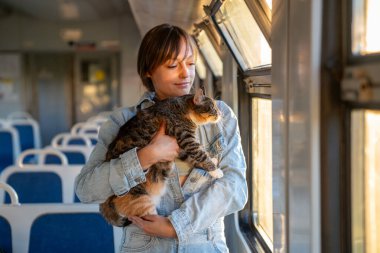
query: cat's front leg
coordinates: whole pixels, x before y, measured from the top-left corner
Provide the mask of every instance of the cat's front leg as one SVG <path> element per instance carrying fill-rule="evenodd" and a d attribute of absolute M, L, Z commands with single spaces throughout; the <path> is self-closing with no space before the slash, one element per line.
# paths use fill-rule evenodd
<path fill-rule="evenodd" d="M 208 157 L 205 161 L 199 164 L 199 166 L 203 168 L 214 178 L 220 178 L 224 175 L 222 170 L 217 167 L 217 161 L 215 158 L 216 161 L 212 161 L 214 160 Z"/>

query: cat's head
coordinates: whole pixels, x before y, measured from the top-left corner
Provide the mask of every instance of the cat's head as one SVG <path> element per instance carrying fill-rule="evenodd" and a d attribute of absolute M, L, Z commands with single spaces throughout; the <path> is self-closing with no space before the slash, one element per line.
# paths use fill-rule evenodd
<path fill-rule="evenodd" d="M 195 124 L 200 125 L 209 123 L 213 123 L 217 122 L 220 118 L 221 114 L 220 111 L 217 106 L 215 100 L 204 95 L 202 90 L 200 89 L 198 90 L 197 90 L 192 100 L 192 107 L 190 111 L 189 115 L 191 119 Z"/>

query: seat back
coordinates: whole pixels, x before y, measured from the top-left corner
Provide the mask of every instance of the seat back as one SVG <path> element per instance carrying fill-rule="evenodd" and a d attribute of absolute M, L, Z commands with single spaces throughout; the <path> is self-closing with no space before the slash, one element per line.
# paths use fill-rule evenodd
<path fill-rule="evenodd" d="M 88 160 L 92 150 L 92 147 L 90 148 L 86 147 L 88 146 L 69 145 L 64 145 L 60 146 L 55 146 L 57 147 L 50 146 L 46 147 L 49 149 L 53 149 L 56 150 L 65 155 L 66 158 L 69 165 L 84 165 Z"/>
<path fill-rule="evenodd" d="M 56 253 L 77 252 L 93 252 L 112 253 L 115 251 L 114 247 L 113 230 L 112 226 L 108 224 L 99 213 L 51 213 L 49 214 L 44 214 L 35 219 L 32 225 L 30 235 L 29 252 L 52 252 Z"/>
<path fill-rule="evenodd" d="M 54 164 L 67 165 L 69 164 L 67 158 L 63 153 L 56 149 L 50 148 L 46 148 L 44 149 L 30 149 L 25 151 L 21 153 L 17 160 L 17 164 L 19 167 L 23 167 L 26 165 L 37 165 Z"/>
<path fill-rule="evenodd" d="M 63 203 L 63 190 L 62 181 L 59 175 L 52 171 L 25 171 L 17 168 L 17 170 L 7 176 L 5 182 L 10 185 L 15 189 L 19 196 L 19 201 L 22 203 Z M 4 203 L 10 203 L 9 195 L 6 195 Z"/>
<path fill-rule="evenodd" d="M 43 165 L 25 165 L 22 167 L 14 166 L 6 168 L 0 176 L 0 181 L 6 182 L 14 188 L 18 194 L 20 203 L 73 203 L 75 198 L 74 187 L 75 178 L 80 172 L 82 166 Z M 9 197 L 8 196 L 0 195 L 0 203 L 10 203 Z"/>
<path fill-rule="evenodd" d="M 15 128 L 8 126 L 0 126 L 0 173 L 8 166 L 15 164 L 16 159 L 20 153 L 19 136 L 17 131 Z"/>
<path fill-rule="evenodd" d="M 4 252 L 12 252 L 12 243 L 11 226 L 8 220 L 0 215 L 0 249 Z M 10 197 L 12 201 L 12 205 L 14 206 L 18 206 L 19 205 L 17 193 L 15 191 L 11 186 L 5 183 L 1 182 L 0 183 L 0 193 L 1 195 L 4 190 Z"/>
<path fill-rule="evenodd" d="M 91 140 L 87 137 L 83 135 L 74 134 L 68 133 L 62 133 L 57 135 L 52 139 L 51 146 L 55 148 L 55 147 L 66 146 L 78 146 L 92 148 L 93 146 Z"/>
<path fill-rule="evenodd" d="M 0 248 L 1 252 L 12 252 L 12 244 L 11 227 L 9 223 L 4 217 L 0 216 Z"/>
<path fill-rule="evenodd" d="M 0 195 L 2 196 L 6 196 L 3 194 L 8 194 L 9 197 L 11 201 L 10 202 L 11 204 L 16 206 L 20 205 L 19 202 L 18 195 L 13 187 L 8 184 L 4 182 L 0 181 Z M 2 204 L 2 200 L 0 203 L 1 204 Z"/>
<path fill-rule="evenodd" d="M 121 239 L 122 232 L 121 228 L 113 227 L 107 224 L 103 218 L 99 215 L 99 206 L 95 204 L 23 204 L 19 206 L 3 205 L 0 209 L 0 215 L 11 228 L 11 237 L 9 234 L 9 226 L 5 225 L 3 229 L 6 240 L 1 238 L 4 235 L 1 233 L 0 242 L 5 242 L 0 246 L 7 250 L 9 247 L 9 238 L 12 238 L 11 252 L 23 253 L 56 252 L 70 252 L 74 253 L 91 252 L 110 252 L 114 253 L 118 252 Z"/>
<path fill-rule="evenodd" d="M 39 125 L 38 124 L 35 120 L 31 119 L 10 119 L 12 120 L 8 120 L 9 124 L 10 125 L 16 129 L 19 135 L 20 143 L 20 147 L 21 151 L 28 150 L 26 149 L 40 148 L 41 146 Z"/>

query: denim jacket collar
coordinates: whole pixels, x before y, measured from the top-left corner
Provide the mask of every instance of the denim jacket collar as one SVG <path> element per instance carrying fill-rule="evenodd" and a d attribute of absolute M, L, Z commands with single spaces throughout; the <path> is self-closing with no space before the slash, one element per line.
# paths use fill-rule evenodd
<path fill-rule="evenodd" d="M 136 106 L 136 109 L 139 110 L 144 109 L 148 107 L 149 107 L 155 103 L 154 101 L 155 93 L 156 92 L 152 92 L 146 91 L 140 99 Z"/>

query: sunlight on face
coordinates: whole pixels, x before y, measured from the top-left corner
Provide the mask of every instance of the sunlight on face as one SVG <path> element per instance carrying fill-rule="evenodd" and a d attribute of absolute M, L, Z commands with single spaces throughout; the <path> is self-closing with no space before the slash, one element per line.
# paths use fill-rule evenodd
<path fill-rule="evenodd" d="M 179 54 L 176 59 L 172 59 L 166 62 L 155 69 L 152 73 L 147 76 L 151 78 L 157 97 L 160 99 L 164 99 L 170 97 L 181 96 L 189 93 L 193 83 L 195 75 L 195 60 L 191 48 L 186 45 L 187 44 L 182 39 Z"/>

